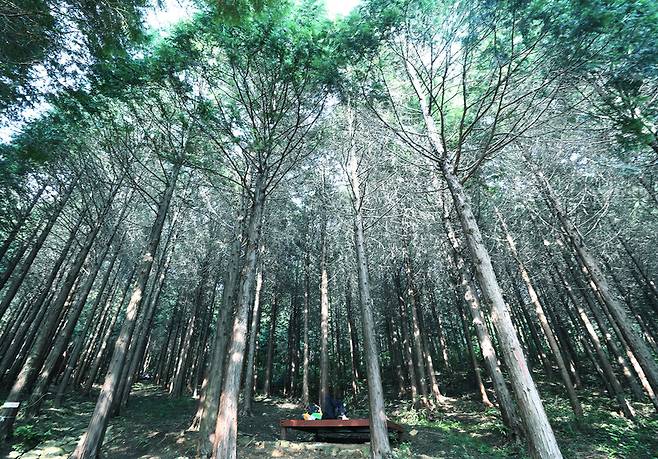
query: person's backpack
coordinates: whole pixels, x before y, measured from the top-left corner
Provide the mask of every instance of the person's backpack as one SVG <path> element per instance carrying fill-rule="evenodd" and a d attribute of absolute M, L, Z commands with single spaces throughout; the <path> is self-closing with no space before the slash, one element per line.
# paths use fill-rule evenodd
<path fill-rule="evenodd" d="M 306 407 L 306 411 L 303 415 L 304 420 L 318 420 L 322 419 L 322 412 L 320 406 L 312 403 Z"/>

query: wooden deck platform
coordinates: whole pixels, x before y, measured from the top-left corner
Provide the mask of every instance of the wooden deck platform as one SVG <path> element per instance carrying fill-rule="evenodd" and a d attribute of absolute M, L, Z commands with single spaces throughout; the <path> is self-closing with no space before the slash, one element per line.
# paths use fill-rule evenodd
<path fill-rule="evenodd" d="M 289 429 L 293 429 L 312 433 L 325 435 L 353 433 L 356 434 L 365 434 L 369 437 L 369 419 L 356 419 L 342 420 L 338 419 L 316 420 L 287 419 L 280 421 L 281 440 L 287 440 Z M 387 420 L 387 428 L 389 432 L 397 433 L 398 439 L 404 434 L 404 428 L 398 424 Z"/>

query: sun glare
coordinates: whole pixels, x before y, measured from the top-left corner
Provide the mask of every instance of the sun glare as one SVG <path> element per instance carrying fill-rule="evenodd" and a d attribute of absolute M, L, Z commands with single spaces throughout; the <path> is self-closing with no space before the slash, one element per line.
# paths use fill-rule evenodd
<path fill-rule="evenodd" d="M 328 17 L 332 19 L 339 17 L 347 16 L 360 2 L 360 0 L 325 0 L 327 13 Z"/>

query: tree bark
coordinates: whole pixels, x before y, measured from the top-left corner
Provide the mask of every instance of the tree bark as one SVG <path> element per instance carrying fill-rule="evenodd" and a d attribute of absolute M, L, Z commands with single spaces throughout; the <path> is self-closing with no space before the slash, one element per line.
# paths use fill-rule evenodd
<path fill-rule="evenodd" d="M 327 257 L 327 218 L 325 209 L 325 203 L 323 203 L 321 230 L 320 267 L 321 278 L 320 287 L 320 304 L 321 308 L 320 321 L 320 373 L 319 396 L 319 403 L 324 413 L 326 410 L 325 401 L 329 393 L 329 356 L 328 351 L 329 329 L 329 295 L 328 290 Z"/>
<path fill-rule="evenodd" d="M 535 308 L 535 312 L 561 374 L 562 379 L 569 398 L 572 409 L 576 418 L 580 419 L 583 415 L 582 407 L 579 401 L 568 369 L 554 333 L 549 324 L 541 301 L 530 278 L 529 274 L 517 251 L 516 244 L 511 234 L 503 217 L 497 209 L 494 210 L 501 224 L 510 252 L 516 263 L 529 295 L 531 301 Z"/>
<path fill-rule="evenodd" d="M 46 184 L 44 183 L 39 188 L 35 195 L 31 200 L 26 209 L 22 212 L 17 221 L 12 227 L 12 228 L 0 247 L 0 260 L 1 262 L 9 248 L 22 228 L 27 219 L 38 202 L 43 193 L 46 188 Z"/>
<path fill-rule="evenodd" d="M 409 331 L 408 319 L 404 313 L 404 295 L 402 289 L 401 281 L 399 273 L 395 273 L 394 278 L 397 302 L 397 314 L 400 321 L 401 337 L 401 341 L 404 358 L 403 359 L 406 364 L 406 369 L 412 403 L 415 405 L 418 401 L 418 388 L 416 374 L 414 367 L 411 343 L 411 339 Z"/>
<path fill-rule="evenodd" d="M 99 215 L 98 219 L 93 226 L 84 243 L 77 255 L 68 273 L 56 298 L 49 306 L 43 322 L 45 326 L 40 329 L 33 346 L 15 381 L 6 400 L 8 402 L 21 402 L 24 394 L 32 385 L 40 370 L 59 321 L 59 317 L 67 307 L 71 293 L 78 278 L 79 273 L 102 225 L 104 218 L 108 213 L 118 187 L 116 184 Z M 0 440 L 11 434 L 14 420 L 19 408 L 2 408 L 0 412 Z"/>
<path fill-rule="evenodd" d="M 561 206 L 553 189 L 543 173 L 536 168 L 532 162 L 527 161 L 537 179 L 538 186 L 545 195 L 567 235 L 590 280 L 590 284 L 605 304 L 624 336 L 643 370 L 654 392 L 658 391 L 658 365 L 648 346 L 635 329 L 632 321 L 627 312 L 619 302 L 609 287 L 608 282 L 600 268 L 597 260 L 591 255 L 577 229 Z"/>
<path fill-rule="evenodd" d="M 89 374 L 82 388 L 82 394 L 88 395 L 97 377 L 105 355 L 105 351 L 109 347 L 111 338 L 114 328 L 122 310 L 122 307 L 129 292 L 136 270 L 136 265 L 132 270 L 129 276 L 121 297 L 106 329 L 103 336 L 99 347 L 95 352 L 91 354 L 93 359 Z"/>
<path fill-rule="evenodd" d="M 73 349 L 69 358 L 61 380 L 58 385 L 54 400 L 54 406 L 60 407 L 67 387 L 74 370 L 77 366 L 83 349 L 86 337 L 92 324 L 97 320 L 96 316 L 96 312 L 101 304 L 104 305 L 114 287 L 114 283 L 118 274 L 118 270 L 115 274 L 114 278 L 110 283 L 109 279 L 118 255 L 118 249 L 110 263 L 101 282 L 97 295 L 84 327 L 74 342 Z"/>
<path fill-rule="evenodd" d="M 25 324 L 29 325 L 38 312 L 38 308 L 34 305 L 33 301 L 34 297 L 27 297 L 12 311 L 5 325 L 0 342 L 0 355 L 4 355 L 16 336 L 22 325 Z"/>
<path fill-rule="evenodd" d="M 356 329 L 355 330 L 352 306 L 351 282 L 348 282 L 346 289 L 346 305 L 348 333 L 349 348 L 351 367 L 351 378 L 352 390 L 354 394 L 358 393 L 358 387 L 357 383 L 359 380 L 358 355 L 358 345 Z"/>
<path fill-rule="evenodd" d="M 418 376 L 421 400 L 422 405 L 426 407 L 433 406 L 429 399 L 429 395 L 427 387 L 427 381 L 424 362 L 424 356 L 423 345 L 419 324 L 416 300 L 416 294 L 413 282 L 413 275 L 409 253 L 408 240 L 407 243 L 407 250 L 405 253 L 405 269 L 407 284 L 407 309 L 411 311 L 411 319 L 414 350 L 417 364 L 416 369 Z M 437 400 L 441 398 L 439 393 Z"/>
<path fill-rule="evenodd" d="M 362 320 L 368 389 L 370 432 L 371 437 L 370 450 L 370 456 L 374 459 L 386 458 L 391 456 L 391 449 L 389 443 L 384 402 L 384 396 L 380 370 L 379 352 L 372 309 L 372 301 L 371 296 L 366 244 L 364 233 L 361 187 L 358 174 L 358 164 L 355 152 L 351 149 L 349 161 L 349 176 L 352 193 L 352 201 L 354 209 L 354 235 L 357 263 Z M 353 121 L 350 115 L 350 128 L 353 129 Z M 354 138 L 353 134 L 350 138 Z"/>
<path fill-rule="evenodd" d="M 155 220 L 151 228 L 147 244 L 140 261 L 139 273 L 129 302 L 126 307 L 126 315 L 116 342 L 110 364 L 88 428 L 69 459 L 83 459 L 96 458 L 99 454 L 106 428 L 109 420 L 110 410 L 113 404 L 120 376 L 122 372 L 129 343 L 133 333 L 139 309 L 142 302 L 144 292 L 161 237 L 162 230 L 175 188 L 178 176 L 181 169 L 181 163 L 179 162 L 173 165 L 166 189 L 159 202 Z"/>
<path fill-rule="evenodd" d="M 65 325 L 59 332 L 57 337 L 53 343 L 40 372 L 29 399 L 30 407 L 27 414 L 34 415 L 39 413 L 47 387 L 51 380 L 57 363 L 69 343 L 75 327 L 82 311 L 86 303 L 96 278 L 111 247 L 112 240 L 118 229 L 119 221 L 96 262 L 96 266 L 92 267 L 89 274 L 82 287 L 81 292 L 79 297 L 67 316 Z M 114 255 L 110 261 L 108 269 L 104 277 L 107 279 L 118 254 L 121 243 L 119 243 Z"/>
<path fill-rule="evenodd" d="M 164 261 L 160 263 L 157 270 L 155 280 L 144 318 L 136 336 L 135 345 L 135 352 L 129 362 L 129 370 L 127 375 L 127 379 L 120 397 L 119 404 L 120 407 L 126 405 L 134 380 L 139 371 L 139 366 L 143 359 L 155 314 L 172 259 L 176 242 L 179 232 L 177 227 L 178 217 L 178 212 L 172 220 L 171 227 L 163 249 L 163 253 Z"/>
<path fill-rule="evenodd" d="M 620 383 L 616 376 L 608 358 L 603 350 L 598 336 L 582 305 L 576 299 L 571 287 L 558 271 L 557 274 L 561 281 L 569 298 L 576 309 L 578 313 L 578 318 L 582 326 L 586 331 L 594 348 L 595 352 L 602 367 L 602 371 L 607 382 L 612 390 L 612 394 L 615 398 L 625 416 L 630 419 L 634 419 L 635 414 L 633 409 L 624 394 Z"/>
<path fill-rule="evenodd" d="M 467 341 L 467 348 L 470 356 L 476 382 L 476 385 L 479 391 L 482 403 L 487 407 L 492 407 L 494 406 L 489 399 L 482 379 L 481 371 L 469 334 L 468 326 L 463 309 L 462 301 L 456 301 L 460 310 L 460 316 L 463 328 L 463 331 Z M 459 300 L 458 296 L 456 299 Z"/>
<path fill-rule="evenodd" d="M 310 282 L 310 254 L 307 240 L 305 251 L 304 266 L 304 288 L 303 311 L 303 359 L 302 394 L 302 399 L 304 407 L 308 406 L 309 402 L 309 317 L 309 304 Z"/>
<path fill-rule="evenodd" d="M 59 270 L 66 260 L 77 234 L 77 232 L 83 220 L 82 215 L 77 221 L 70 233 L 68 239 L 65 243 L 47 278 L 42 287 L 38 297 L 34 302 L 35 307 L 28 319 L 22 323 L 13 341 L 5 353 L 0 364 L 0 379 L 5 381 L 4 377 L 12 361 L 17 358 L 21 345 L 31 343 L 33 336 L 38 330 L 43 317 L 47 311 L 48 297 L 53 284 L 58 277 L 58 273 L 62 277 L 64 270 Z"/>
<path fill-rule="evenodd" d="M 430 111 L 421 85 L 412 66 L 407 62 L 406 69 L 419 101 L 430 143 L 436 154 L 441 158 L 439 162 L 440 171 L 448 185 L 467 243 L 483 296 L 491 306 L 492 318 L 500 339 L 502 353 L 510 373 L 512 385 L 527 432 L 533 455 L 538 458 L 555 459 L 562 458 L 554 433 L 544 410 L 542 402 L 529 370 L 521 347 L 494 271 L 488 251 L 484 243 L 468 198 L 461 183 L 454 173 L 454 167 L 448 162 L 435 124 Z"/>
<path fill-rule="evenodd" d="M 398 306 L 398 314 L 401 325 L 401 341 L 406 369 L 412 403 L 415 405 L 418 401 L 418 389 L 411 348 L 411 337 L 410 337 L 408 321 L 404 312 L 404 297 L 399 273 L 395 273 L 394 278 L 396 290 L 396 295 Z"/>
<path fill-rule="evenodd" d="M 523 437 L 523 427 L 520 422 L 517 407 L 509 391 L 500 367 L 497 354 L 494 347 L 486 324 L 482 314 L 480 302 L 461 254 L 461 243 L 456 234 L 446 208 L 443 214 L 444 227 L 450 244 L 453 261 L 459 272 L 462 292 L 470 313 L 487 370 L 491 378 L 500 408 L 503 421 L 511 430 L 516 437 Z"/>
<path fill-rule="evenodd" d="M 32 248 L 23 263 L 19 272 L 13 279 L 0 304 L 0 320 L 14 298 L 28 273 L 37 255 L 60 215 L 69 199 L 77 181 L 70 185 L 57 204 L 52 214 L 47 221 L 46 225 L 41 231 L 38 237 L 32 246 Z"/>
<path fill-rule="evenodd" d="M 266 356 L 266 364 L 265 369 L 263 391 L 265 395 L 269 397 L 272 391 L 272 376 L 274 356 L 276 335 L 275 337 L 278 308 L 278 293 L 275 285 L 272 294 L 272 301 L 270 313 L 270 324 L 268 336 Z"/>
<path fill-rule="evenodd" d="M 250 331 L 248 352 L 246 366 L 246 371 L 244 387 L 244 402 L 242 414 L 249 416 L 253 416 L 252 409 L 254 370 L 254 364 L 257 338 L 259 333 L 260 315 L 260 297 L 263 280 L 262 264 L 257 272 L 252 312 L 251 331 Z"/>
<path fill-rule="evenodd" d="M 405 392 L 405 382 L 401 362 L 402 358 L 400 350 L 400 342 L 397 331 L 393 323 L 393 319 L 389 315 L 387 318 L 387 327 L 389 343 L 388 342 L 397 385 L 397 394 L 398 398 L 402 398 Z"/>
<path fill-rule="evenodd" d="M 501 343 L 501 351 L 508 367 L 513 388 L 522 418 L 524 422 L 533 454 L 538 458 L 555 459 L 562 457 L 554 434 L 544 410 L 542 402 L 527 365 L 507 307 L 505 303 L 487 250 L 483 242 L 480 231 L 463 188 L 448 164 L 444 162 L 441 166 L 442 173 L 448 184 L 468 245 L 481 289 L 492 308 L 492 318 Z"/>
<path fill-rule="evenodd" d="M 185 333 L 177 366 L 173 380 L 171 384 L 169 394 L 174 397 L 180 397 L 182 394 L 185 371 L 188 361 L 188 356 L 191 345 L 192 337 L 195 329 L 195 325 L 198 321 L 198 311 L 203 301 L 206 284 L 209 274 L 209 269 L 210 253 L 208 253 L 205 258 L 200 269 L 199 279 L 192 302 L 191 319 Z"/>
<path fill-rule="evenodd" d="M 110 319 L 112 306 L 120 289 L 119 287 L 121 274 L 123 267 L 122 263 L 117 270 L 113 280 L 111 288 L 107 289 L 106 296 L 102 301 L 102 309 L 99 317 L 94 319 L 94 324 L 89 335 L 85 340 L 83 346 L 83 351 L 80 357 L 81 364 L 75 368 L 75 375 L 73 379 L 73 385 L 77 387 L 85 377 L 103 338 L 105 330 Z"/>
<path fill-rule="evenodd" d="M 621 243 L 643 281 L 640 285 L 648 291 L 648 295 L 651 299 L 651 303 L 655 306 L 654 310 L 658 311 L 658 288 L 633 252 L 632 248 L 624 238 L 618 235 L 617 238 Z"/>
<path fill-rule="evenodd" d="M 257 258 L 263 219 L 263 210 L 265 202 L 265 178 L 264 173 L 259 173 L 255 180 L 253 204 L 251 209 L 247 234 L 247 246 L 244 265 L 241 276 L 243 280 L 237 306 L 228 354 L 228 361 L 226 365 L 224 386 L 222 391 L 216 425 L 213 446 L 213 457 L 219 459 L 235 459 L 237 442 L 237 408 L 243 362 L 246 344 L 247 319 L 251 294 L 254 288 Z"/>
<path fill-rule="evenodd" d="M 218 410 L 223 383 L 226 352 L 229 338 L 229 322 L 233 316 L 238 289 L 240 285 L 242 235 L 244 227 L 244 220 L 241 214 L 237 221 L 224 282 L 222 305 L 217 318 L 216 333 L 213 345 L 213 349 L 209 363 L 208 380 L 205 391 L 201 399 L 197 413 L 200 418 L 199 427 L 199 440 L 198 451 L 199 457 L 208 457 L 212 454 Z"/>

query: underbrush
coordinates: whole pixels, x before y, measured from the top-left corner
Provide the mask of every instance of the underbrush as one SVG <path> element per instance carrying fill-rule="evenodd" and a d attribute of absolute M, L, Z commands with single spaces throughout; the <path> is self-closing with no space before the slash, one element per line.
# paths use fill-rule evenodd
<path fill-rule="evenodd" d="M 467 397 L 448 399 L 446 403 L 431 410 L 414 408 L 410 402 L 398 402 L 389 406 L 389 411 L 396 422 L 409 426 L 409 442 L 398 447 L 398 457 L 413 457 L 413 453 L 448 458 L 529 458 L 526 444 L 511 440 L 496 408 L 486 408 L 480 403 Z M 617 413 L 607 397 L 595 391 L 580 390 L 579 395 L 586 413 L 582 419 L 576 420 L 567 399 L 544 387 L 544 405 L 565 458 L 601 459 L 605 458 L 658 459 L 658 416 L 649 404 L 634 403 L 637 414 L 636 421 L 628 420 Z"/>
<path fill-rule="evenodd" d="M 13 433 L 13 447 L 16 451 L 23 452 L 28 451 L 46 439 L 51 435 L 51 431 L 44 431 L 38 428 L 33 424 L 25 424 L 16 428 Z"/>
<path fill-rule="evenodd" d="M 452 397 L 432 410 L 421 409 L 404 400 L 392 401 L 387 405 L 387 413 L 392 420 L 404 425 L 406 434 L 401 443 L 394 445 L 395 459 L 412 459 L 420 456 L 448 459 L 496 459 L 529 457 L 525 442 L 513 441 L 502 422 L 497 408 L 486 408 L 472 394 Z M 638 419 L 634 422 L 617 414 L 614 405 L 604 393 L 581 389 L 578 393 L 586 415 L 580 420 L 575 419 L 567 399 L 563 398 L 559 385 L 540 385 L 546 410 L 565 458 L 594 459 L 615 458 L 658 459 L 658 418 L 651 405 L 634 403 Z M 196 401 L 190 397 L 171 399 L 162 389 L 146 384 L 138 384 L 127 409 L 113 419 L 107 433 L 104 451 L 105 457 L 123 459 L 146 454 L 159 454 L 163 457 L 194 457 L 197 432 L 186 431 L 195 412 Z M 12 448 L 17 452 L 24 452 L 44 444 L 61 445 L 64 458 L 87 426 L 95 401 L 93 397 L 68 396 L 62 408 L 54 408 L 47 400 L 41 417 L 17 420 Z M 257 416 L 240 420 L 240 433 L 251 444 L 257 441 L 277 442 L 278 437 L 278 419 L 297 417 L 301 409 L 289 399 L 259 399 L 254 406 Z M 361 391 L 356 395 L 345 399 L 351 418 L 367 417 L 368 404 L 366 391 Z"/>

